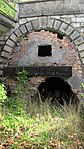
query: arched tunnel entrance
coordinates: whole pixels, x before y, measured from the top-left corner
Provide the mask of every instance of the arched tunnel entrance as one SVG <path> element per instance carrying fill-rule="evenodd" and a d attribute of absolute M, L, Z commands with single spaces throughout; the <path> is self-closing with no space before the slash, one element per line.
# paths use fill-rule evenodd
<path fill-rule="evenodd" d="M 39 91 L 43 102 L 47 99 L 51 101 L 53 103 L 64 105 L 64 103 L 69 104 L 71 102 L 72 104 L 75 100 L 75 95 L 71 89 L 70 85 L 65 81 L 59 77 L 51 77 L 49 78 L 48 78 L 44 81 L 46 82 L 43 82 L 39 85 L 38 90 Z"/>

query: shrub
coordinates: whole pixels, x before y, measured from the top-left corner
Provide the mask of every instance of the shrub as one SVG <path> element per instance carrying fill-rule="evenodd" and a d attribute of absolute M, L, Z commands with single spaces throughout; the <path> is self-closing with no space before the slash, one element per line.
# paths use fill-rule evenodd
<path fill-rule="evenodd" d="M 4 103 L 7 98 L 6 93 L 7 95 L 6 89 L 5 91 L 5 86 L 2 84 L 0 84 L 0 104 Z"/>

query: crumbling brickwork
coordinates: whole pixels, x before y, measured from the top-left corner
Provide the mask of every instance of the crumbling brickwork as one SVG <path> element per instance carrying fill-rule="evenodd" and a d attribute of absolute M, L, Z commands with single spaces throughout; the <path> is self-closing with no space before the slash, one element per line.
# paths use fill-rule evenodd
<path fill-rule="evenodd" d="M 43 31 L 29 33 L 29 34 L 20 41 L 18 42 L 16 47 L 14 48 L 9 60 L 8 65 L 13 66 L 72 66 L 72 77 L 70 78 L 64 78 L 71 86 L 73 91 L 79 95 L 80 95 L 81 90 L 82 92 L 81 84 L 83 80 L 81 79 L 82 75 L 82 66 L 81 61 L 79 57 L 78 52 L 73 42 L 71 42 L 67 36 L 59 35 L 60 34 L 55 34 L 51 32 L 42 30 Z M 50 56 L 39 57 L 38 54 L 38 46 L 40 45 L 51 45 L 52 49 L 52 55 Z M 37 88 L 39 84 L 45 80 L 47 76 L 45 77 L 40 77 L 40 80 L 39 77 L 34 77 L 30 79 L 32 81 L 30 81 L 31 83 L 29 84 L 33 84 L 33 86 Z M 79 81 L 78 82 L 78 83 L 75 82 Z"/>

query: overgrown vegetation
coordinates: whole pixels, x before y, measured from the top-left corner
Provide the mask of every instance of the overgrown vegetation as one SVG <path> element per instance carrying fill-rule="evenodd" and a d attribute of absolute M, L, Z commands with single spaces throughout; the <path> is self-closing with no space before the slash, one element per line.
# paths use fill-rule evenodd
<path fill-rule="evenodd" d="M 4 1 L 4 0 L 0 0 L 0 11 L 8 16 L 14 18 L 15 17 L 15 11 L 12 8 L 15 8 L 15 4 L 13 2 L 7 1 L 6 0 Z M 8 3 L 9 5 L 6 4 Z M 6 3 L 6 2 L 8 2 Z M 9 5 L 11 5 L 9 6 Z M 10 7 L 10 6 L 12 6 Z M 5 1 L 6 1 L 6 2 Z"/>
<path fill-rule="evenodd" d="M 79 148 L 83 149 L 84 145 L 84 120 L 82 116 L 82 114 L 81 105 L 79 105 L 78 109 L 76 106 L 69 104 L 67 107 L 66 104 L 64 106 L 58 105 L 60 106 L 51 106 L 50 102 L 46 101 L 42 103 L 40 102 L 32 101 L 32 99 L 27 99 L 27 107 L 25 104 L 25 100 L 22 99 L 22 95 L 25 84 L 27 81 L 27 74 L 25 70 L 22 70 L 24 71 L 18 73 L 18 77 L 19 83 L 17 87 L 17 90 L 16 95 L 10 98 L 6 98 L 6 92 L 3 85 L 0 85 L 0 104 L 1 102 L 0 108 L 1 106 L 0 115 L 0 148 L 7 149 L 35 149 L 79 149 Z M 3 101 L 4 98 L 4 103 Z"/>

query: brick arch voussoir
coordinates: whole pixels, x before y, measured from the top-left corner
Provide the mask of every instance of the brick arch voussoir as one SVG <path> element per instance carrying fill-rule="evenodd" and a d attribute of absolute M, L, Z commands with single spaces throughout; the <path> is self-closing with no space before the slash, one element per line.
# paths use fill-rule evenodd
<path fill-rule="evenodd" d="M 38 17 L 38 19 L 34 19 L 23 24 L 18 27 L 8 38 L 4 46 L 1 54 L 0 61 L 1 62 L 6 64 L 9 58 L 11 53 L 12 53 L 12 49 L 13 49 L 17 42 L 20 37 L 25 35 L 30 32 L 38 30 L 46 30 L 54 32 L 54 31 L 59 32 L 61 32 L 67 35 L 70 39 L 75 45 L 77 48 L 80 58 L 81 61 L 84 65 L 84 39 L 76 29 L 75 29 L 69 24 L 61 20 L 55 18 L 49 17 Z"/>

